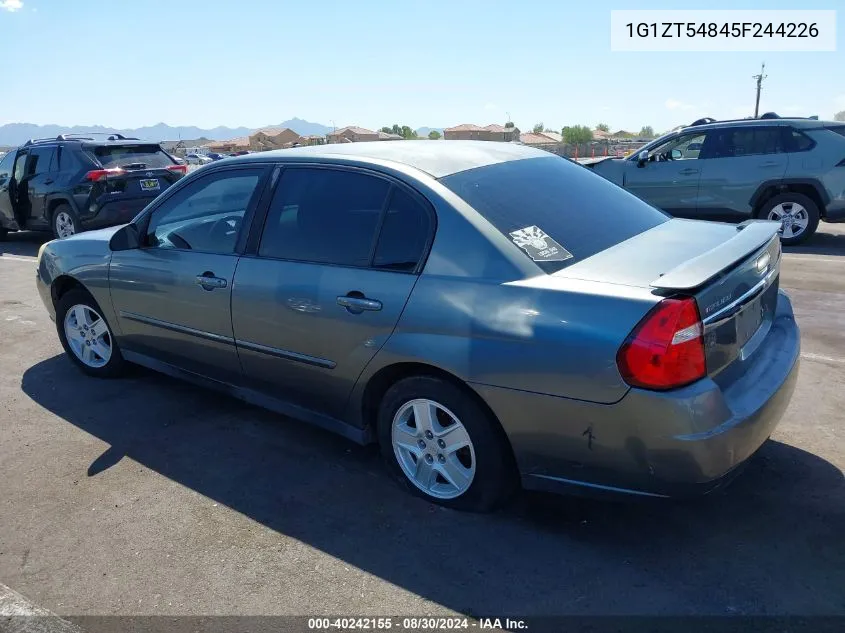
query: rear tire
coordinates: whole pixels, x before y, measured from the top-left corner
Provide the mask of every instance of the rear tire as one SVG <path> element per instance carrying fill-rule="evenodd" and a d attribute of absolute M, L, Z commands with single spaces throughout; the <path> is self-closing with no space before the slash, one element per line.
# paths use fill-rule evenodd
<path fill-rule="evenodd" d="M 76 214 L 70 206 L 66 204 L 60 204 L 54 209 L 51 219 L 51 224 L 53 236 L 57 239 L 65 238 L 80 232 L 81 228 Z"/>
<path fill-rule="evenodd" d="M 489 512 L 507 500 L 517 487 L 517 473 L 506 437 L 498 424 L 471 395 L 457 385 L 433 376 L 415 376 L 401 380 L 388 389 L 381 402 L 378 414 L 378 437 L 382 455 L 392 475 L 410 492 L 427 500 L 454 509 L 477 512 Z"/>
<path fill-rule="evenodd" d="M 56 310 L 56 326 L 60 341 L 68 357 L 85 373 L 91 376 L 102 378 L 113 378 L 122 375 L 126 368 L 126 362 L 123 358 L 117 341 L 99 306 L 90 294 L 80 289 L 69 290 L 59 301 Z"/>
<path fill-rule="evenodd" d="M 805 195 L 793 192 L 786 192 L 775 196 L 764 203 L 756 216 L 760 219 L 768 219 L 782 222 L 781 237 L 782 244 L 788 246 L 800 244 L 809 238 L 816 232 L 820 218 L 820 213 L 817 205 L 812 199 Z"/>

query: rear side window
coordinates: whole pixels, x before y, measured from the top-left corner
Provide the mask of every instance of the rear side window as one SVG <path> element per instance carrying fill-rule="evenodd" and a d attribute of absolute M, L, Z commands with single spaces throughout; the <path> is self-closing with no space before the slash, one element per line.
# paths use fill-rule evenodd
<path fill-rule="evenodd" d="M 30 157 L 26 169 L 26 176 L 34 176 L 50 172 L 50 166 L 55 147 L 41 147 L 39 148 L 34 148 L 30 150 Z"/>
<path fill-rule="evenodd" d="M 667 221 L 668 216 L 586 168 L 562 158 L 550 156 L 541 158 L 518 160 L 467 170 L 441 179 L 441 183 L 462 198 L 506 237 L 519 247 L 547 273 L 553 273 L 573 263 L 583 260 Z"/>
<path fill-rule="evenodd" d="M 783 144 L 783 138 L 780 127 L 763 127 L 755 126 L 753 127 L 743 127 L 719 129 L 711 131 L 712 137 L 709 141 L 708 158 L 718 158 L 773 154 L 785 151 Z"/>
<path fill-rule="evenodd" d="M 788 128 L 786 132 L 786 143 L 788 152 L 798 152 L 810 150 L 814 145 L 813 140 L 801 132 L 793 128 Z M 845 131 L 845 125 L 841 129 Z"/>
<path fill-rule="evenodd" d="M 352 171 L 312 168 L 288 168 L 283 173 L 269 210 L 258 251 L 260 256 L 345 266 L 364 267 L 369 266 L 379 221 L 390 185 L 380 178 Z"/>
<path fill-rule="evenodd" d="M 829 130 L 838 134 L 844 137 L 845 137 L 845 125 L 841 126 L 831 127 L 828 128 Z"/>
<path fill-rule="evenodd" d="M 174 164 L 168 155 L 156 144 L 148 145 L 131 145 L 127 146 L 113 145 L 95 147 L 91 151 L 104 168 L 115 168 L 120 167 L 125 168 L 148 169 L 162 168 Z"/>
<path fill-rule="evenodd" d="M 374 268 L 407 272 L 411 272 L 415 269 L 425 250 L 431 230 L 431 218 L 425 207 L 409 193 L 397 186 L 392 192 L 389 206 L 383 220 L 373 262 Z"/>

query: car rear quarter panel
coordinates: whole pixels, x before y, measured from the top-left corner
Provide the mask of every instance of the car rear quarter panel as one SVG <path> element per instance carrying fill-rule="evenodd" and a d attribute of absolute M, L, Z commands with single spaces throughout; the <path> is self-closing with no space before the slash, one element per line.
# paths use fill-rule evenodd
<path fill-rule="evenodd" d="M 619 285 L 555 278 L 542 272 L 526 255 L 458 197 L 439 185 L 429 183 L 427 194 L 438 211 L 438 229 L 427 263 L 390 338 L 366 369 L 358 384 L 359 393 L 370 377 L 384 367 L 397 363 L 415 362 L 434 366 L 469 382 L 603 403 L 617 402 L 628 390 L 618 371 L 614 357 L 623 341 L 658 298 L 647 290 Z"/>

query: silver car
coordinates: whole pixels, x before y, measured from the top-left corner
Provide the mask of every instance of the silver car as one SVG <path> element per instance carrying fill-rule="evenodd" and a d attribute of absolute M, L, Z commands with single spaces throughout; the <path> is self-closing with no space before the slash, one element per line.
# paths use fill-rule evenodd
<path fill-rule="evenodd" d="M 777 222 L 753 221 L 738 225 L 673 219 L 578 164 L 529 147 L 500 143 L 399 141 L 309 147 L 250 155 L 211 164 L 168 189 L 129 224 L 46 243 L 39 254 L 37 286 L 67 355 L 82 371 L 97 377 L 118 376 L 130 362 L 221 390 L 244 400 L 339 433 L 359 443 L 378 442 L 390 471 L 410 490 L 434 502 L 461 509 L 489 510 L 518 488 L 662 497 L 708 491 L 726 481 L 768 439 L 789 401 L 797 378 L 800 341 L 789 298 L 778 287 L 781 254 Z"/>

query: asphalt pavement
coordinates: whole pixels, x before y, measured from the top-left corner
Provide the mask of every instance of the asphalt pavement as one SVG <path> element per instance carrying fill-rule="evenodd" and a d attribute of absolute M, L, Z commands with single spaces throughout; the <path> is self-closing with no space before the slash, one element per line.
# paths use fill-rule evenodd
<path fill-rule="evenodd" d="M 388 479 L 374 447 L 359 447 L 334 435 L 139 368 L 127 379 L 104 381 L 85 377 L 65 358 L 34 286 L 34 257 L 43 238 L 33 234 L 10 235 L 0 252 L 0 582 L 41 607 L 63 616 L 155 614 L 341 614 L 360 615 L 461 613 L 479 617 L 566 614 L 758 614 L 845 615 L 845 413 L 845 227 L 824 225 L 808 246 L 787 250 L 780 283 L 792 295 L 804 339 L 799 385 L 783 422 L 740 477 L 722 493 L 686 502 L 611 503 L 524 493 L 498 514 L 474 515 L 445 510 L 409 496 Z"/>

